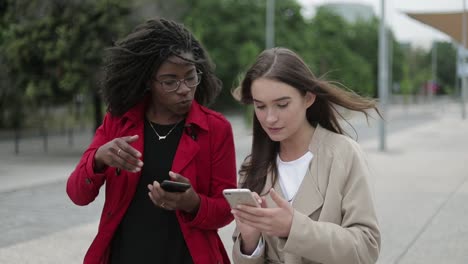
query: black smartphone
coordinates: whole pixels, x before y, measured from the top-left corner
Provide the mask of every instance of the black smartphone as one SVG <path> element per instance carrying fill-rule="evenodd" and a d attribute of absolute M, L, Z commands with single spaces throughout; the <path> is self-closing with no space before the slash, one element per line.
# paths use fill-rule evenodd
<path fill-rule="evenodd" d="M 191 185 L 187 183 L 177 182 L 168 180 L 164 180 L 160 185 L 162 189 L 163 189 L 168 192 L 184 192 L 191 187 Z"/>

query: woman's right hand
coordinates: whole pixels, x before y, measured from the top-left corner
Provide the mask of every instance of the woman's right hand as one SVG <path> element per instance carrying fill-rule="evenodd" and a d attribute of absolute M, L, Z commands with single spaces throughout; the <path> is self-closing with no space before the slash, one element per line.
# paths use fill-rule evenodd
<path fill-rule="evenodd" d="M 102 172 L 108 166 L 126 170 L 132 172 L 137 172 L 141 170 L 143 163 L 140 159 L 142 154 L 129 144 L 134 142 L 138 139 L 138 135 L 116 138 L 101 146 L 96 152 L 94 158 L 94 172 Z"/>
<path fill-rule="evenodd" d="M 241 235 L 241 252 L 246 255 L 250 255 L 254 252 L 258 245 L 261 236 L 261 232 L 257 229 L 249 225 L 242 222 L 236 215 L 237 209 L 233 209 L 233 214 L 235 218 L 236 225 Z M 255 199 L 259 201 L 259 204 L 264 204 L 264 201 L 257 193 L 253 192 Z"/>

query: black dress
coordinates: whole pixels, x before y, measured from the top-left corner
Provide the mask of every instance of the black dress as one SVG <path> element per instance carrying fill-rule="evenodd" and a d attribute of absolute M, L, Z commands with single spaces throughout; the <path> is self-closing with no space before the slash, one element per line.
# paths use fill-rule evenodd
<path fill-rule="evenodd" d="M 174 211 L 164 210 L 154 205 L 148 195 L 149 191 L 147 185 L 155 181 L 161 182 L 165 179 L 169 179 L 168 173 L 171 169 L 176 150 L 184 129 L 184 121 L 179 122 L 165 139 L 160 141 L 147 120 L 145 120 L 144 131 L 144 165 L 142 169 L 141 177 L 134 197 L 115 234 L 111 246 L 111 264 L 147 263 L 188 264 L 193 263 L 192 259 L 187 247 Z M 159 135 L 165 135 L 176 125 L 160 125 L 151 123 Z"/>

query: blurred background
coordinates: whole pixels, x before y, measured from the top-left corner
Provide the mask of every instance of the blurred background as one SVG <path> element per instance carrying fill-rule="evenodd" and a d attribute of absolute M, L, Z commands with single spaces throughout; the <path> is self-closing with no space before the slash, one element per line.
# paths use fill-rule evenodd
<path fill-rule="evenodd" d="M 150 0 L 122 1 L 116 0 L 50 0 L 42 1 L 2 0 L 0 6 L 1 29 L 0 46 L 1 50 L 0 65 L 1 92 L 0 97 L 0 127 L 3 137 L 12 137 L 15 129 L 20 131 L 22 136 L 67 133 L 72 134 L 78 128 L 95 127 L 100 124 L 105 109 L 97 93 L 100 75 L 100 64 L 106 47 L 125 35 L 136 25 L 153 16 L 160 16 L 180 21 L 189 27 L 209 51 L 217 67 L 217 72 L 224 84 L 224 90 L 214 108 L 222 111 L 235 110 L 239 108 L 230 95 L 230 89 L 237 85 L 238 77 L 265 47 L 266 0 L 247 1 L 187 0 L 158 1 Z M 302 55 L 316 75 L 339 82 L 360 94 L 378 97 L 378 41 L 379 19 L 372 5 L 364 3 L 324 3 L 319 5 L 314 1 L 279 0 L 275 2 L 274 19 L 274 45 L 288 47 Z M 394 29 L 387 27 L 391 67 L 388 80 L 393 100 L 409 103 L 422 101 L 429 92 L 450 97 L 457 97 L 456 58 L 456 47 L 448 40 L 435 40 L 429 43 L 396 39 Z M 433 50 L 438 50 L 433 63 Z M 313 15 L 309 14 L 311 7 L 315 7 Z"/>
<path fill-rule="evenodd" d="M 103 200 L 102 196 L 92 205 L 82 208 L 72 205 L 65 193 L 65 182 L 101 122 L 106 109 L 98 93 L 102 61 L 105 49 L 146 19 L 157 16 L 179 21 L 191 29 L 209 52 L 224 86 L 223 92 L 212 107 L 226 115 L 234 127 L 238 166 L 250 150 L 249 116 L 252 112 L 234 101 L 230 92 L 238 83 L 243 73 L 264 48 L 276 46 L 288 47 L 302 56 L 316 76 L 337 82 L 359 94 L 377 98 L 384 113 L 385 121 L 374 118 L 368 121 L 351 113 L 346 113 L 350 133 L 368 153 L 369 164 L 373 172 L 372 185 L 383 233 L 383 245 L 379 263 L 468 263 L 468 206 L 464 202 L 468 197 L 468 173 L 464 166 L 468 160 L 468 128 L 465 109 L 466 92 L 463 66 L 466 62 L 461 40 L 414 16 L 418 14 L 435 12 L 464 14 L 464 0 L 428 1 L 381 0 L 353 1 L 298 0 L 180 0 L 0 0 L 0 234 L 0 263 L 80 263 L 95 233 Z M 231 225 L 219 231 L 226 246 L 230 250 Z M 461 14 L 455 24 L 466 32 L 466 16 Z"/>

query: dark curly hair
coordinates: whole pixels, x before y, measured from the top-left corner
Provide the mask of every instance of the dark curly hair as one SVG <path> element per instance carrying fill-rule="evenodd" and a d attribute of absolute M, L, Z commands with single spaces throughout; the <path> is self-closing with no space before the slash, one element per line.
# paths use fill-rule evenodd
<path fill-rule="evenodd" d="M 193 54 L 193 59 L 183 58 L 193 63 L 203 74 L 202 80 L 196 91 L 195 100 L 202 105 L 210 105 L 221 91 L 221 81 L 214 75 L 214 67 L 200 42 L 196 40 L 192 33 L 181 24 L 160 18 L 149 20 L 135 28 L 132 33 L 116 43 L 113 47 L 108 48 L 104 64 L 104 77 L 101 90 L 108 111 L 113 115 L 120 116 L 144 98 L 147 91 L 148 83 L 154 73 L 166 59 L 173 55 L 181 57 L 185 53 Z"/>

